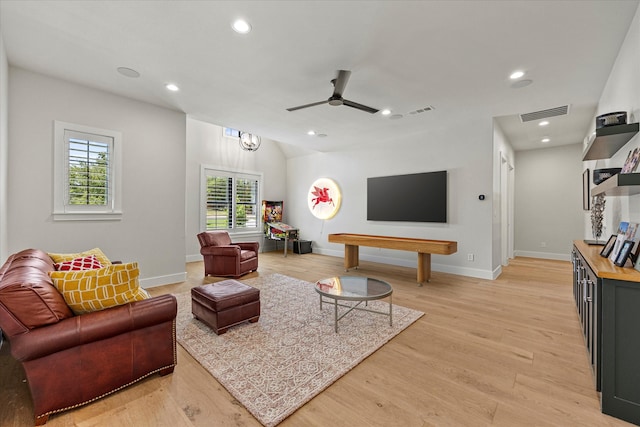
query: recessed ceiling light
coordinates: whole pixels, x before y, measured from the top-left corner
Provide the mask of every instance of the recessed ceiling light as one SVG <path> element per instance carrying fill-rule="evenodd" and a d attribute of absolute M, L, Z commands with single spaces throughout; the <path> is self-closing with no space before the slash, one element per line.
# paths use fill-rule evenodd
<path fill-rule="evenodd" d="M 381 112 L 381 114 L 385 116 L 391 114 L 391 110 L 387 109 L 383 109 Z"/>
<path fill-rule="evenodd" d="M 250 24 L 246 21 L 242 19 L 237 19 L 239 20 L 234 21 L 232 25 L 233 30 L 240 34 L 246 34 L 250 32 L 252 28 Z"/>
<path fill-rule="evenodd" d="M 403 116 L 402 114 L 394 114 L 389 117 L 389 119 L 394 120 L 400 119 L 404 117 Z"/>
<path fill-rule="evenodd" d="M 550 142 L 550 138 L 544 138 L 540 141 L 543 143 L 548 143 Z"/>
<path fill-rule="evenodd" d="M 179 87 L 176 85 L 172 83 L 170 83 L 165 85 L 166 89 L 171 90 L 169 91 L 174 91 L 174 92 L 179 90 Z"/>
<path fill-rule="evenodd" d="M 539 121 L 539 126 L 546 126 L 550 123 L 547 121 L 541 121 L 540 123 Z"/>
<path fill-rule="evenodd" d="M 525 73 L 523 71 L 519 70 L 514 72 L 510 75 L 510 79 L 514 80 L 523 77 Z"/>
<path fill-rule="evenodd" d="M 316 137 L 322 138 L 327 137 L 327 134 L 321 133 L 320 133 L 316 135 L 318 136 Z"/>
<path fill-rule="evenodd" d="M 314 130 L 310 130 L 306 133 L 311 136 L 316 135 L 315 131 Z"/>
<path fill-rule="evenodd" d="M 120 74 L 126 76 L 126 77 L 137 78 L 140 76 L 140 73 L 130 68 L 124 67 L 118 67 L 117 70 Z"/>

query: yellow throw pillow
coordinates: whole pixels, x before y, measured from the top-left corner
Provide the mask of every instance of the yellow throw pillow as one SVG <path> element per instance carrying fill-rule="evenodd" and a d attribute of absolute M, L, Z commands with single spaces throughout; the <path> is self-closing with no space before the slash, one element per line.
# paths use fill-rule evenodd
<path fill-rule="evenodd" d="M 98 247 L 90 250 L 78 253 L 61 254 L 55 253 L 48 253 L 54 263 L 60 263 L 70 261 L 79 258 L 87 257 L 93 255 L 95 255 L 97 259 L 103 267 L 110 266 L 112 263 L 102 251 Z"/>
<path fill-rule="evenodd" d="M 137 262 L 123 264 L 116 264 L 100 269 L 76 271 L 52 271 L 48 273 L 53 280 L 54 285 L 63 296 L 65 301 L 75 314 L 82 314 L 149 298 L 150 296 L 147 291 L 139 286 L 139 271 Z"/>

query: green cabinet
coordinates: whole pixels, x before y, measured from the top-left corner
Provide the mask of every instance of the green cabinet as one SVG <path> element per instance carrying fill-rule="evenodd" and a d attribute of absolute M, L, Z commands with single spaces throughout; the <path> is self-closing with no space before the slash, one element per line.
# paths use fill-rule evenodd
<path fill-rule="evenodd" d="M 636 424 L 640 424 L 640 283 L 606 279 L 603 281 L 602 296 L 602 375 L 601 400 L 602 412 Z"/>
<path fill-rule="evenodd" d="M 601 324 L 601 296 L 602 290 L 601 281 L 578 250 L 574 248 L 572 253 L 573 271 L 574 276 L 573 285 L 573 293 L 579 318 L 581 325 L 588 357 L 594 377 L 594 384 L 597 391 L 601 390 L 601 343 L 602 339 Z"/>
<path fill-rule="evenodd" d="M 602 413 L 640 425 L 640 273 L 632 267 L 618 268 L 610 260 L 599 255 L 602 246 L 589 246 L 581 241 L 576 241 L 572 252 L 573 274 L 573 292 L 577 311 L 581 324 L 588 356 L 594 375 L 594 387 L 600 392 Z"/>

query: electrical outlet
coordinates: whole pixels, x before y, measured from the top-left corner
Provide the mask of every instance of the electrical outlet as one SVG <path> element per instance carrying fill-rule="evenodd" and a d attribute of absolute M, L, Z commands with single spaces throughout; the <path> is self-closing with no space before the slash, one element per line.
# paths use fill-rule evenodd
<path fill-rule="evenodd" d="M 541 248 L 545 248 L 547 247 L 547 243 L 545 242 L 541 242 L 540 245 Z"/>
<path fill-rule="evenodd" d="M 467 260 L 470 261 L 474 261 L 474 254 L 468 254 L 467 256 Z"/>

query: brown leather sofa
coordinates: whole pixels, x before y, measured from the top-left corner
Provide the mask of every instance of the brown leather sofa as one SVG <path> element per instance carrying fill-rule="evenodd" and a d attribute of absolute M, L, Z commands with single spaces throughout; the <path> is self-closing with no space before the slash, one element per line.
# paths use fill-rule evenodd
<path fill-rule="evenodd" d="M 200 252 L 204 259 L 205 275 L 222 276 L 232 277 L 236 278 L 258 269 L 258 256 L 259 242 L 239 242 L 233 243 L 227 231 L 208 231 L 197 234 L 201 248 Z"/>
<path fill-rule="evenodd" d="M 27 249 L 10 256 L 0 270 L 0 328 L 9 341 L 12 355 L 22 363 L 33 400 L 35 425 L 45 425 L 50 415 L 92 402 L 156 373 L 163 375 L 172 373 L 177 362 L 175 324 L 178 303 L 173 295 L 165 295 L 76 316 L 71 311 L 53 284 L 47 272 L 55 269 L 53 262 L 45 252 L 35 249 Z"/>

